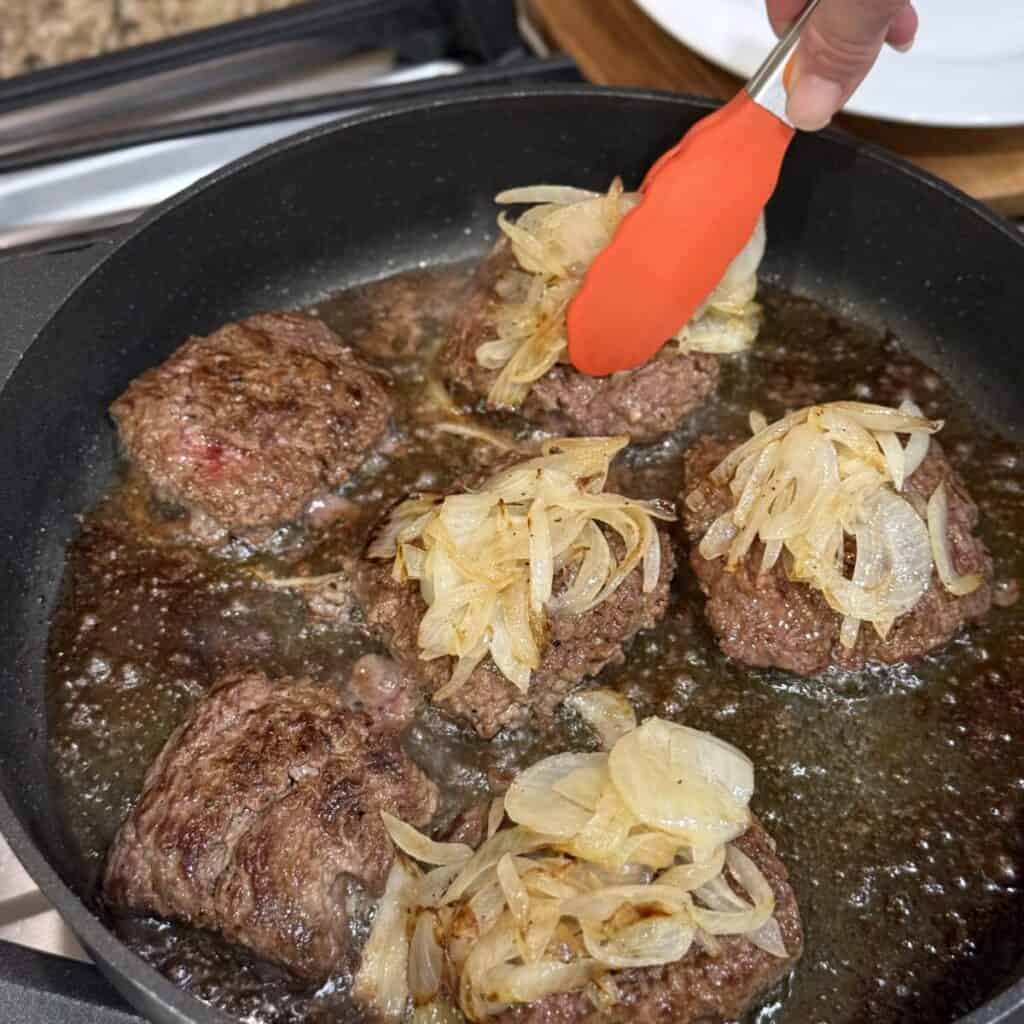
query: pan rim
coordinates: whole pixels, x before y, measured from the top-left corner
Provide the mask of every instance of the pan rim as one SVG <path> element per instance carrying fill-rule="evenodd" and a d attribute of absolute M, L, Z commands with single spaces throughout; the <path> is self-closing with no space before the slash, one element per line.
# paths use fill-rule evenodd
<path fill-rule="evenodd" d="M 720 104 L 706 98 L 653 90 L 579 85 L 540 85 L 478 89 L 410 102 L 395 103 L 347 116 L 272 143 L 220 168 L 156 206 L 116 234 L 63 297 L 53 312 L 22 344 L 23 356 L 70 301 L 109 260 L 173 211 L 252 166 L 263 165 L 292 150 L 322 138 L 379 123 L 422 115 L 432 110 L 477 106 L 497 100 L 516 103 L 547 97 L 554 100 L 604 97 L 610 102 L 631 101 L 710 112 Z M 138 990 L 186 1023 L 229 1024 L 234 1019 L 206 1004 L 159 973 L 114 934 L 57 873 L 15 813 L 4 793 L 0 790 L 0 830 L 26 870 L 90 952 L 95 952 L 108 979 L 113 971 L 122 982 L 117 988 Z M 894 174 L 909 178 L 978 218 L 1024 253 L 1024 234 L 1003 216 L 939 178 L 880 147 L 831 129 L 821 134 L 828 143 L 862 155 Z M 955 1024 L 1008 1024 L 1024 1004 L 1024 977 L 960 1019 Z"/>
<path fill-rule="evenodd" d="M 337 120 L 307 129 L 257 149 L 217 169 L 149 210 L 118 232 L 107 254 L 107 258 L 167 212 L 251 165 L 264 162 L 292 148 L 348 128 L 385 121 L 432 109 L 477 105 L 490 100 L 526 100 L 538 97 L 606 97 L 612 100 L 631 100 L 712 111 L 723 105 L 719 101 L 693 94 L 673 93 L 662 90 L 589 85 L 538 84 L 533 86 L 483 87 L 455 95 L 439 96 L 417 101 L 387 104 L 369 111 L 342 116 Z M 909 177 L 976 215 L 1015 244 L 1024 248 L 1024 234 L 1008 218 L 929 171 L 877 144 L 861 139 L 837 128 L 829 128 L 814 134 L 851 151 L 860 152 L 891 170 Z"/>

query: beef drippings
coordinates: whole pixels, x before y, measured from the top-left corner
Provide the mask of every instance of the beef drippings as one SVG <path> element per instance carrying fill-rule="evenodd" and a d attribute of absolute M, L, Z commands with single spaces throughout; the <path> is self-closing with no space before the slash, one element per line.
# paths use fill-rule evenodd
<path fill-rule="evenodd" d="M 804 914 L 805 954 L 795 973 L 755 1016 L 762 1022 L 951 1021 L 1009 983 L 1024 954 L 1024 703 L 1024 605 L 1001 607 L 944 649 L 914 664 L 802 679 L 731 663 L 720 654 L 702 617 L 699 589 L 682 560 L 665 621 L 634 643 L 625 665 L 608 669 L 599 682 L 623 690 L 642 715 L 656 714 L 713 732 L 749 753 L 758 768 L 753 808 L 777 841 Z M 332 571 L 346 551 L 358 550 L 379 513 L 409 489 L 438 489 L 495 454 L 479 442 L 437 431 L 440 415 L 425 396 L 426 358 L 453 311 L 466 270 L 415 272 L 347 292 L 315 310 L 328 324 L 396 377 L 401 409 L 392 435 L 321 516 L 330 522 L 318 537 L 295 530 L 282 537 L 277 553 L 254 559 L 243 549 L 221 558 L 139 535 L 140 484 L 129 476 L 114 482 L 106 499 L 86 517 L 70 554 L 64 596 L 53 626 L 49 686 L 53 774 L 69 839 L 79 854 L 82 892 L 91 894 L 107 845 L 140 790 L 144 773 L 173 728 L 227 666 L 248 665 L 270 672 L 344 681 L 355 658 L 376 648 L 356 616 L 331 622 L 313 621 L 299 593 L 262 584 L 252 568 L 283 574 Z M 771 417 L 812 402 L 849 398 L 893 404 L 912 396 L 928 416 L 946 419 L 941 443 L 982 510 L 982 531 L 1008 595 L 1024 573 L 1024 452 L 985 431 L 942 380 L 898 346 L 808 302 L 768 290 L 764 330 L 752 353 L 723 360 L 720 392 L 676 433 L 655 444 L 630 450 L 616 469 L 615 486 L 637 496 L 675 498 L 683 452 L 698 435 L 743 433 L 751 407 Z M 121 935 L 164 973 L 208 1002 L 255 1023 L 354 1018 L 345 976 L 315 990 L 209 935 L 159 921 L 117 920 Z M 514 770 L 549 751 L 589 747 L 593 739 L 571 715 L 562 712 L 548 734 L 521 729 L 486 744 L 427 707 L 406 736 L 406 747 L 442 788 L 439 830 Z"/>

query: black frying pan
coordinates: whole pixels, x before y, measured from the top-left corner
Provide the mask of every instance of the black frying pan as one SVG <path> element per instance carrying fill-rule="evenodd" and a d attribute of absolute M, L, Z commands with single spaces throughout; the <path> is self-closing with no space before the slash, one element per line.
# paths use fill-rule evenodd
<path fill-rule="evenodd" d="M 510 185 L 546 180 L 603 189 L 614 172 L 635 183 L 650 162 L 709 106 L 703 102 L 644 93 L 562 88 L 443 99 L 365 116 L 274 146 L 219 172 L 144 218 L 78 269 L 70 293 L 40 331 L 17 333 L 18 313 L 58 304 L 61 282 L 32 281 L 7 312 L 0 361 L 0 553 L 5 569 L 0 607 L 0 827 L 20 858 L 120 992 L 160 1024 L 225 1021 L 156 973 L 118 941 L 68 883 L 78 875 L 65 852 L 47 778 L 44 658 L 49 620 L 77 513 L 98 498 L 114 468 L 115 440 L 106 407 L 136 374 L 166 358 L 185 337 L 255 311 L 309 303 L 346 285 L 426 263 L 460 260 L 484 252 L 494 222 L 493 194 Z M 873 148 L 833 134 L 797 138 L 769 213 L 769 246 L 763 272 L 782 285 L 871 324 L 890 328 L 1003 432 L 1024 439 L 1024 370 L 1018 354 L 1024 274 L 1024 240 L 1012 227 L 952 189 Z M 964 1020 L 973 1024 L 1024 1020 L 1024 979 Z"/>

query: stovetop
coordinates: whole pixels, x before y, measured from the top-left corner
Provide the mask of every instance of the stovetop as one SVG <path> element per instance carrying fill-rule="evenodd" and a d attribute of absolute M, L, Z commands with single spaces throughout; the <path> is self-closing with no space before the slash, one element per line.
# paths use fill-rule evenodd
<path fill-rule="evenodd" d="M 50 143 L 19 148 L 0 142 L 0 304 L 8 331 L 31 338 L 54 311 L 80 274 L 116 237 L 116 226 L 210 171 L 264 144 L 379 103 L 480 86 L 580 80 L 576 67 L 564 58 L 540 59 L 524 39 L 512 0 L 383 0 L 378 4 L 337 0 L 337 9 L 356 8 L 365 22 L 342 18 L 348 38 L 362 40 L 358 52 L 345 54 L 345 60 L 312 65 L 306 77 L 293 75 L 276 90 L 255 82 L 212 104 L 192 94 L 187 103 L 75 139 L 62 134 L 70 115 L 95 104 L 96 97 L 114 81 L 120 91 L 145 88 L 145 82 L 125 81 L 119 59 L 78 76 L 86 86 L 70 92 L 67 84 L 78 72 L 42 82 L 58 97 L 46 107 L 54 134 Z M 0 1021 L 15 1024 L 141 1024 L 142 1020 L 100 975 L 81 946 L 0 837 Z M 0 82 L 0 123 L 15 124 L 30 113 L 29 104 L 12 106 Z M 182 62 L 172 43 L 156 47 L 163 67 Z M 33 282 L 47 281 L 43 303 Z M 233 63 L 245 59 L 232 52 Z"/>
<path fill-rule="evenodd" d="M 65 924 L 21 866 L 5 842 L 0 838 L 0 940 L 84 961 L 90 959 Z"/>

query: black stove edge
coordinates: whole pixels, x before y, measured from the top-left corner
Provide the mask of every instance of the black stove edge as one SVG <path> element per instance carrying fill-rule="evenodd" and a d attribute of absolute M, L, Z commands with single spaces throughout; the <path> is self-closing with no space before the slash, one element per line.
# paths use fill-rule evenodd
<path fill-rule="evenodd" d="M 162 71 L 182 67 L 287 40 L 306 37 L 324 32 L 343 32 L 356 46 L 368 38 L 381 38 L 417 28 L 442 28 L 453 19 L 449 0 L 353 0 L 308 0 L 298 6 L 238 19 L 223 24 L 15 76 L 0 83 L 0 112 L 138 79 Z"/>
<path fill-rule="evenodd" d="M 510 41 L 520 42 L 516 6 L 513 0 L 490 0 L 486 3 L 479 0 L 442 0 L 442 4 L 454 29 L 455 41 L 460 52 L 475 59 L 490 63 L 502 59 L 508 51 Z"/>
<path fill-rule="evenodd" d="M 425 80 L 343 91 L 315 97 L 265 104 L 158 125 L 153 125 L 58 145 L 46 144 L 0 156 L 0 174 L 50 163 L 89 156 L 121 148 L 188 136 L 206 134 L 264 123 L 337 111 L 340 115 L 355 108 L 413 99 L 431 94 L 532 81 L 543 82 L 582 82 L 582 76 L 572 59 L 563 55 L 541 59 L 519 56 L 508 59 L 507 63 L 471 68 L 455 74 Z"/>
<path fill-rule="evenodd" d="M 143 1021 L 114 990 L 92 965 L 19 946 L 0 940 L 0 1020 L 14 1022 L 44 1021 L 48 1024 L 139 1024 Z"/>
<path fill-rule="evenodd" d="M 26 73 L 0 81 L 0 111 L 6 111 L 141 79 L 150 75 L 291 40 L 309 38 L 329 32 L 343 37 L 351 53 L 368 40 L 395 38 L 407 33 L 435 31 L 446 34 L 456 54 L 485 64 L 501 59 L 518 36 L 513 0 L 306 0 L 297 6 L 241 18 L 207 28 Z"/>

